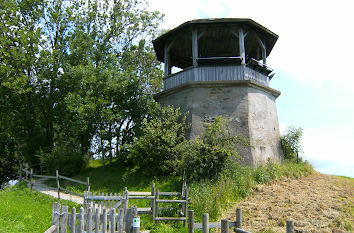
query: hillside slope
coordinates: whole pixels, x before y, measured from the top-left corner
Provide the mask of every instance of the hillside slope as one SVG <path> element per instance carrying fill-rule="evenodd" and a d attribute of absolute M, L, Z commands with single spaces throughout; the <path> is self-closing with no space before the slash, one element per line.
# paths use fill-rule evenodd
<path fill-rule="evenodd" d="M 243 211 L 243 229 L 253 232 L 269 230 L 265 232 L 285 232 L 285 220 L 293 220 L 295 223 L 295 232 L 334 232 L 338 233 L 343 232 L 353 232 L 354 222 L 354 179 L 326 175 L 318 173 L 315 173 L 309 176 L 296 179 L 288 179 L 277 181 L 269 185 L 257 187 L 257 191 L 238 205 Z M 231 220 L 235 220 L 234 210 L 229 215 Z"/>

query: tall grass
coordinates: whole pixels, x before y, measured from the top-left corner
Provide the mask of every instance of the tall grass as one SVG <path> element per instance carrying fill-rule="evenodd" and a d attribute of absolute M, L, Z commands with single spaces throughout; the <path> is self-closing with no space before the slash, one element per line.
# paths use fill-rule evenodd
<path fill-rule="evenodd" d="M 307 162 L 301 162 L 297 163 L 290 161 L 286 161 L 283 163 L 276 163 L 268 162 L 267 165 L 262 165 L 255 168 L 248 166 L 242 166 L 236 163 L 230 163 L 228 166 L 220 175 L 217 180 L 207 180 L 190 184 L 190 197 L 192 201 L 190 208 L 195 211 L 195 217 L 197 221 L 201 221 L 201 217 L 203 213 L 209 213 L 211 220 L 216 220 L 221 217 L 222 212 L 228 209 L 238 201 L 248 196 L 258 184 L 265 184 L 277 179 L 280 179 L 284 177 L 292 177 L 296 178 L 310 174 L 314 171 L 311 165 Z"/>

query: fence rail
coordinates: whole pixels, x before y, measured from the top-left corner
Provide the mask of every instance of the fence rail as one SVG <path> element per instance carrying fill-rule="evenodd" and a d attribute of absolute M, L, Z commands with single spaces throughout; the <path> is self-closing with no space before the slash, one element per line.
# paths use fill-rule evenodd
<path fill-rule="evenodd" d="M 61 191 L 74 195 L 81 197 L 84 197 L 84 195 L 71 191 L 60 186 L 60 181 L 61 179 L 69 181 L 74 183 L 81 184 L 85 185 L 88 192 L 90 190 L 90 186 L 89 177 L 87 177 L 86 182 L 60 175 L 58 170 L 56 170 L 56 176 L 42 175 L 34 174 L 33 169 L 29 167 L 27 163 L 23 168 L 22 164 L 20 164 L 19 175 L 19 183 L 21 183 L 21 181 L 24 181 L 30 185 L 31 192 L 35 183 L 35 180 L 32 178 L 40 178 L 51 179 L 56 180 L 56 186 L 58 194 L 58 199 L 60 199 L 60 191 Z M 25 176 L 22 176 L 23 173 L 25 173 Z"/>

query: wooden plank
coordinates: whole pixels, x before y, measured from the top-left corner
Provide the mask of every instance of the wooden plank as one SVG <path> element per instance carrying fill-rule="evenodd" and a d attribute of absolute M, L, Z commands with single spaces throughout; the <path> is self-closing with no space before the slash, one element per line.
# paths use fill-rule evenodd
<path fill-rule="evenodd" d="M 103 210 L 103 214 L 102 214 L 103 216 L 102 219 L 103 217 L 102 222 L 102 233 L 107 233 L 107 209 L 104 208 Z"/>
<path fill-rule="evenodd" d="M 224 233 L 229 233 L 229 220 L 227 219 L 222 219 L 221 222 L 221 232 Z"/>
<path fill-rule="evenodd" d="M 95 233 L 99 233 L 100 231 L 99 232 L 100 224 L 100 212 L 99 208 L 96 208 L 95 217 Z"/>
<path fill-rule="evenodd" d="M 87 233 L 92 233 L 93 228 L 92 215 L 92 211 L 93 211 L 91 207 L 90 206 L 87 210 L 87 226 L 86 230 L 87 228 Z"/>
<path fill-rule="evenodd" d="M 79 226 L 78 233 L 84 233 L 85 221 L 84 216 L 85 212 L 84 214 L 84 209 L 82 206 L 80 209 L 79 220 L 78 218 L 79 222 Z"/>
<path fill-rule="evenodd" d="M 56 225 L 52 225 L 51 227 L 47 229 L 44 233 L 51 233 L 55 232 L 57 228 Z"/>
<path fill-rule="evenodd" d="M 165 200 L 159 199 L 161 200 L 156 200 L 157 203 L 187 203 L 187 200 Z"/>
<path fill-rule="evenodd" d="M 129 199 L 155 199 L 155 196 L 128 196 Z"/>
<path fill-rule="evenodd" d="M 60 226 L 60 233 L 67 233 L 68 217 L 68 206 L 62 206 L 61 209 Z"/>
<path fill-rule="evenodd" d="M 111 219 L 111 233 L 115 233 L 116 231 L 115 232 L 116 225 L 115 218 L 116 214 L 116 210 L 117 209 L 113 208 L 111 210 L 111 217 L 110 215 Z"/>
<path fill-rule="evenodd" d="M 155 220 L 160 221 L 184 221 L 188 219 L 185 217 L 156 217 Z"/>
<path fill-rule="evenodd" d="M 163 196 L 175 196 L 173 195 L 178 196 L 182 194 L 179 192 L 160 192 L 160 195 Z"/>
<path fill-rule="evenodd" d="M 123 200 L 123 197 L 119 196 L 103 196 L 100 194 L 97 196 L 86 196 L 85 199 L 87 200 L 102 201 L 118 200 L 117 201 Z"/>
<path fill-rule="evenodd" d="M 202 219 L 202 229 L 203 233 L 209 233 L 209 214 L 205 213 L 207 214 L 203 214 Z"/>
<path fill-rule="evenodd" d="M 124 212 L 123 208 L 120 208 L 118 211 L 118 230 L 117 228 L 118 233 L 123 233 L 123 228 L 124 230 L 123 225 L 124 225 L 123 222 Z"/>
<path fill-rule="evenodd" d="M 37 175 L 33 174 L 33 177 L 38 178 L 45 178 L 52 179 L 56 179 L 56 176 L 51 176 L 41 175 Z"/>
<path fill-rule="evenodd" d="M 192 51 L 193 67 L 195 68 L 197 67 L 198 51 L 198 31 L 195 29 L 193 29 L 192 32 Z"/>
<path fill-rule="evenodd" d="M 147 195 L 147 196 L 151 195 L 151 192 L 134 192 L 128 191 L 128 195 L 131 196 L 140 196 Z"/>
<path fill-rule="evenodd" d="M 82 197 L 84 197 L 84 195 L 76 193 L 61 187 L 59 187 L 59 191 L 64 191 L 70 194 Z"/>
<path fill-rule="evenodd" d="M 56 202 L 54 204 L 53 202 L 52 213 L 52 225 L 55 225 L 56 227 L 55 231 L 53 232 L 58 233 L 59 233 L 59 227 L 60 211 L 60 204 Z"/>
<path fill-rule="evenodd" d="M 76 208 L 74 207 L 72 208 L 71 221 L 71 233 L 75 233 L 76 229 Z"/>
<path fill-rule="evenodd" d="M 193 210 L 189 210 L 188 213 L 188 233 L 194 233 L 194 225 L 195 227 L 194 220 L 194 212 Z"/>
<path fill-rule="evenodd" d="M 87 182 L 80 181 L 78 180 L 63 176 L 59 175 L 59 179 L 63 179 L 77 183 L 79 183 L 87 186 Z"/>
<path fill-rule="evenodd" d="M 241 64 L 243 65 L 247 64 L 245 63 L 246 61 L 245 48 L 244 37 L 244 33 L 243 28 L 240 27 L 238 31 L 239 33 L 239 46 L 240 56 L 242 59 Z"/>

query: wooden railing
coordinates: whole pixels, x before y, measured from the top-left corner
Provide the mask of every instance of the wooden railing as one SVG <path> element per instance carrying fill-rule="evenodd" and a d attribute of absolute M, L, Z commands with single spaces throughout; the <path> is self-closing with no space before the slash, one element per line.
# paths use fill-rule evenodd
<path fill-rule="evenodd" d="M 60 180 L 66 180 L 75 183 L 85 185 L 87 189 L 88 192 L 90 189 L 89 177 L 86 178 L 86 182 L 60 175 L 58 170 L 56 170 L 56 174 L 55 176 L 43 175 L 34 174 L 33 169 L 29 167 L 26 163 L 23 167 L 21 163 L 20 165 L 19 174 L 19 182 L 20 184 L 23 180 L 24 181 L 29 184 L 31 191 L 32 191 L 35 180 L 34 178 L 40 178 L 51 179 L 56 180 L 56 183 L 58 195 L 58 199 L 60 199 L 60 192 L 63 191 L 70 194 L 82 197 L 84 197 L 84 195 L 68 190 L 62 187 L 60 187 Z M 25 176 L 22 176 L 24 172 Z"/>
<path fill-rule="evenodd" d="M 252 68 L 247 66 L 237 65 L 216 65 L 212 66 L 200 66 L 195 68 L 191 67 L 183 70 L 174 74 L 170 75 L 164 79 L 164 91 L 190 82 L 197 82 L 220 81 L 245 80 L 250 80 L 258 83 L 265 86 L 269 86 L 269 79 L 267 75 Z"/>

